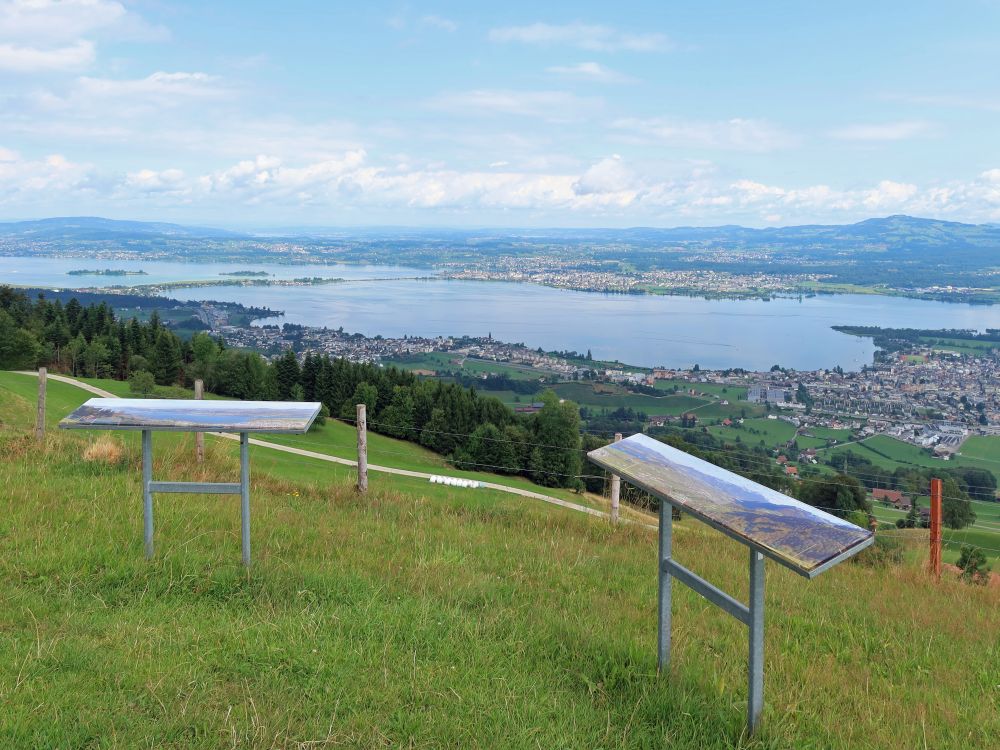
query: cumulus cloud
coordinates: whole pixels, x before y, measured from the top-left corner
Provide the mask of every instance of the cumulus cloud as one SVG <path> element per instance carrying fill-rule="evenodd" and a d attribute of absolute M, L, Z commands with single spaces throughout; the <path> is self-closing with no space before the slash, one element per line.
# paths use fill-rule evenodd
<path fill-rule="evenodd" d="M 172 165 L 142 166 L 119 175 L 98 172 L 92 165 L 75 163 L 58 154 L 30 160 L 11 150 L 0 148 L 0 204 L 9 212 L 13 206 L 31 207 L 44 197 L 48 205 L 102 205 L 110 200 L 160 209 L 194 204 L 205 210 L 232 213 L 252 207 L 255 217 L 276 218 L 307 209 L 317 216 L 349 211 L 357 213 L 415 211 L 431 216 L 452 213 L 520 212 L 532 216 L 570 217 L 598 224 L 608 221 L 675 223 L 680 221 L 761 223 L 768 222 L 852 221 L 874 215 L 900 213 L 993 221 L 1000 218 L 1000 169 L 989 169 L 967 180 L 921 186 L 889 179 L 848 189 L 822 184 L 787 186 L 746 178 L 731 180 L 700 163 L 666 174 L 647 163 L 635 163 L 614 154 L 572 168 L 532 171 L 501 160 L 481 169 L 456 169 L 446 165 L 395 159 L 373 160 L 364 149 L 351 149 L 320 159 L 284 158 L 270 153 L 240 160 L 210 172 L 191 172 Z"/>
<path fill-rule="evenodd" d="M 869 124 L 855 124 L 831 131 L 831 135 L 837 139 L 853 141 L 897 141 L 928 134 L 932 129 L 931 124 L 921 121 L 900 121 L 896 122 Z"/>
<path fill-rule="evenodd" d="M 54 194 L 78 194 L 89 189 L 94 170 L 91 165 L 72 162 L 60 154 L 51 154 L 39 159 L 24 159 L 15 152 L 5 149 L 0 149 L 0 204 L 37 201 L 39 197 Z"/>
<path fill-rule="evenodd" d="M 741 151 L 764 152 L 791 147 L 797 144 L 799 138 L 783 129 L 764 120 L 737 118 L 721 121 L 690 121 L 664 117 L 648 118 L 620 118 L 612 123 L 612 128 L 618 130 L 622 137 L 631 142 L 658 144 L 675 147 L 719 149 Z"/>
<path fill-rule="evenodd" d="M 137 15 L 127 10 L 122 3 L 105 0 L 8 0 L 0 3 L 0 70 L 23 73 L 43 71 L 81 70 L 93 63 L 96 57 L 94 41 L 90 37 L 96 35 L 112 35 L 119 38 L 162 39 L 166 31 L 150 26 Z"/>
<path fill-rule="evenodd" d="M 488 34 L 491 41 L 505 43 L 513 42 L 537 45 L 565 45 L 591 51 L 613 52 L 618 51 L 643 52 L 660 52 L 671 48 L 670 40 L 663 33 L 634 33 L 624 32 L 608 26 L 578 22 L 560 25 L 537 22 L 529 25 L 504 27 L 492 29 Z"/>
<path fill-rule="evenodd" d="M 629 83 L 634 82 L 633 78 L 608 68 L 596 62 L 582 62 L 574 65 L 560 66 L 554 66 L 547 68 L 547 72 L 571 78 L 588 80 L 601 83 Z"/>

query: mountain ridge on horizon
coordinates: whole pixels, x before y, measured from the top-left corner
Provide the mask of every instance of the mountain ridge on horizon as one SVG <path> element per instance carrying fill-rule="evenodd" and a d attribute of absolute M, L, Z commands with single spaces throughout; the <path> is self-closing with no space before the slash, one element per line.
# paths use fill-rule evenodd
<path fill-rule="evenodd" d="M 1000 222 L 975 223 L 898 214 L 875 216 L 854 222 L 838 224 L 808 223 L 751 227 L 739 224 L 655 226 L 639 225 L 624 227 L 567 227 L 553 226 L 531 227 L 500 227 L 485 225 L 478 227 L 461 227 L 378 224 L 353 226 L 317 225 L 291 225 L 259 228 L 255 230 L 236 230 L 198 224 L 128 219 L 115 219 L 98 216 L 57 216 L 34 219 L 0 220 L 0 236 L 22 235 L 37 230 L 61 228 L 67 230 L 92 231 L 100 228 L 114 233 L 171 234 L 182 236 L 239 236 L 248 237 L 261 234 L 283 235 L 281 230 L 304 235 L 329 232 L 348 233 L 353 231 L 368 232 L 379 230 L 459 233 L 488 231 L 518 233 L 558 232 L 562 233 L 649 232 L 677 233 L 732 232 L 760 233 L 817 230 L 835 231 L 856 228 L 881 228 L 904 225 L 927 227 L 972 228 L 1000 228 Z"/>

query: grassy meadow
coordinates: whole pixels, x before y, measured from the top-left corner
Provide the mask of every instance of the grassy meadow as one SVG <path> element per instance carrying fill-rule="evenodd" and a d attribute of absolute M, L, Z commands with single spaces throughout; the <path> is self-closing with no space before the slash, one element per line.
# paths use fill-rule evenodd
<path fill-rule="evenodd" d="M 356 495 L 350 468 L 252 447 L 253 568 L 240 567 L 238 501 L 229 496 L 157 495 L 155 559 L 142 558 L 140 459 L 137 435 L 50 431 L 41 447 L 33 441 L 34 380 L 9 377 L 0 386 L 0 570 L 4 581 L 0 615 L 0 747 L 314 748 L 318 747 L 507 748 L 992 748 L 1000 731 L 1000 645 L 996 637 L 1000 591 L 927 578 L 920 559 L 888 570 L 848 562 L 811 582 L 768 563 L 764 724 L 756 738 L 744 737 L 746 634 L 744 627 L 679 584 L 674 589 L 674 657 L 668 674 L 657 678 L 655 659 L 655 534 L 640 527 L 611 527 L 591 517 L 497 493 L 470 492 L 373 473 L 369 495 Z M 742 599 L 746 596 L 746 550 L 686 518 L 675 526 L 676 557 Z M 190 435 L 155 436 L 157 478 L 231 480 L 238 474 L 237 445 L 209 438 L 206 464 L 193 465 Z M 50 424 L 80 399 L 78 390 L 49 383 Z"/>
<path fill-rule="evenodd" d="M 581 494 L 560 488 L 540 487 L 525 477 L 500 474 L 490 471 L 464 471 L 454 468 L 444 457 L 410 441 L 396 439 L 368 431 L 368 464 L 429 473 L 440 473 L 536 491 L 554 497 L 593 507 L 605 508 L 603 498 L 587 494 Z M 354 425 L 331 419 L 303 435 L 285 434 L 261 434 L 254 437 L 278 444 L 353 460 L 357 459 L 357 434 Z M 50 403 L 53 391 L 57 392 L 61 409 L 58 416 L 50 410 L 50 418 L 64 415 L 88 399 L 92 395 L 76 387 L 56 381 L 49 381 L 48 388 Z M 33 398 L 37 387 L 37 380 L 19 374 L 0 372 L 0 388 L 8 388 L 24 397 Z M 96 386 L 121 397 L 130 397 L 129 383 L 110 379 L 77 378 L 82 382 Z M 179 388 L 158 388 L 158 397 L 192 398 L 193 392 Z M 212 394 L 207 394 L 206 398 L 220 398 Z M 157 439 L 170 438 L 158 435 Z"/>

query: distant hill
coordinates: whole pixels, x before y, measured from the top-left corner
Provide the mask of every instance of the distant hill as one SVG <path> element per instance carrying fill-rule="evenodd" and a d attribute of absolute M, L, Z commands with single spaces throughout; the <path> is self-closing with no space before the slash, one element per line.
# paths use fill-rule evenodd
<path fill-rule="evenodd" d="M 860 245 L 878 246 L 884 249 L 947 247 L 972 249 L 988 247 L 1000 249 L 1000 224 L 970 224 L 898 215 L 886 217 L 869 219 L 848 225 L 800 225 L 781 227 L 751 228 L 734 225 L 665 228 L 641 227 L 618 229 L 558 229 L 508 230 L 506 234 L 537 239 L 554 238 L 577 240 L 606 240 L 629 241 L 642 244 L 654 242 L 698 243 L 725 246 L 791 246 L 838 249 L 848 246 L 855 249 Z"/>
<path fill-rule="evenodd" d="M 0 238 L 46 241 L 63 240 L 92 240 L 153 239 L 244 238 L 248 235 L 215 228 L 195 227 L 169 223 L 114 220 L 98 217 L 58 217 L 45 219 L 0 223 Z"/>
<path fill-rule="evenodd" d="M 468 229 L 398 227 L 311 228 L 297 227 L 260 233 L 241 233 L 221 229 L 169 223 L 115 220 L 98 217 L 61 217 L 27 221 L 0 223 L 0 237 L 29 240 L 176 239 L 232 239 L 298 237 L 351 239 L 410 239 L 422 241 L 461 239 L 476 241 L 519 238 L 533 240 L 548 239 L 575 242 L 619 241 L 642 245 L 669 242 L 684 244 L 707 244 L 732 247 L 783 246 L 808 247 L 815 250 L 869 247 L 873 249 L 965 249 L 1000 248 L 1000 224 L 973 224 L 897 215 L 843 225 L 799 225 L 782 227 L 752 228 L 734 225 L 704 227 L 562 228 L 490 228 Z"/>

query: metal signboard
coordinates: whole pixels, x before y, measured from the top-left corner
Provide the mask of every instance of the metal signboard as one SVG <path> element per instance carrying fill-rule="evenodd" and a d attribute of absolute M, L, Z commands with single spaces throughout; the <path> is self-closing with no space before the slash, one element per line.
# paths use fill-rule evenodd
<path fill-rule="evenodd" d="M 130 430 L 142 432 L 144 515 L 144 537 L 146 558 L 153 557 L 153 493 L 184 493 L 239 494 L 241 498 L 241 536 L 243 565 L 250 565 L 249 451 L 249 432 L 305 433 L 319 412 L 321 404 L 311 402 L 222 401 L 216 400 L 92 398 L 61 421 L 59 427 L 63 429 Z M 240 434 L 240 481 L 235 483 L 154 481 L 152 477 L 152 435 L 153 431 L 235 432 Z"/>
<path fill-rule="evenodd" d="M 671 579 L 676 578 L 749 627 L 748 729 L 752 733 L 758 725 L 763 697 L 764 556 L 810 579 L 872 544 L 874 533 L 644 435 L 638 434 L 588 453 L 589 460 L 660 499 L 659 547 L 659 616 L 658 663 L 661 670 L 670 662 Z M 746 606 L 672 559 L 672 507 L 676 507 L 749 547 L 750 601 Z"/>
<path fill-rule="evenodd" d="M 305 433 L 321 408 L 319 403 L 292 402 L 163 399 L 92 398 L 60 422 L 60 428 L 131 430 L 251 432 Z"/>

